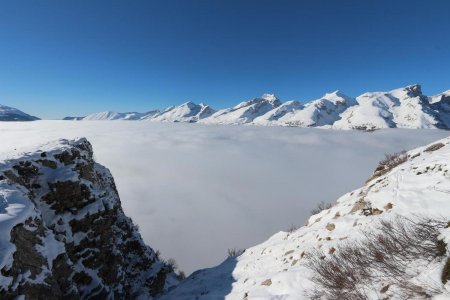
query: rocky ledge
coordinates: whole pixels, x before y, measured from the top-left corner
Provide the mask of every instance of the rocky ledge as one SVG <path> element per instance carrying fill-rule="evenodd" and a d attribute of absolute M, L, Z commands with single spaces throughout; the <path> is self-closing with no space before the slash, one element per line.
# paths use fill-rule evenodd
<path fill-rule="evenodd" d="M 136 227 L 123 211 L 113 178 L 109 170 L 94 161 L 92 146 L 85 138 L 74 141 L 62 140 L 44 145 L 35 152 L 10 157 L 6 159 L 0 158 L 0 299 L 14 299 L 21 295 L 28 299 L 131 299 L 140 297 L 151 299 L 165 292 L 178 283 L 179 279 L 170 266 L 160 260 L 155 252 L 144 243 Z"/>

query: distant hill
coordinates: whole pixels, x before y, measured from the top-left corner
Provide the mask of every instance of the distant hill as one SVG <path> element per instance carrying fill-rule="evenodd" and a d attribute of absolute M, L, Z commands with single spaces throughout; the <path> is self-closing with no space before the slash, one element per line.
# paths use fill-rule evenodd
<path fill-rule="evenodd" d="M 10 107 L 2 105 L 0 105 L 0 121 L 30 121 L 39 120 L 39 118 L 32 116 L 21 111 L 15 108 Z"/>

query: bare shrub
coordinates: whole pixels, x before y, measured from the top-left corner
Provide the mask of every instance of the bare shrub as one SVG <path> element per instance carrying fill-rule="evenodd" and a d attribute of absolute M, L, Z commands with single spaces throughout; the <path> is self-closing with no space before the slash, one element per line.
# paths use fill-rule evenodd
<path fill-rule="evenodd" d="M 288 233 L 292 233 L 296 231 L 296 230 L 300 228 L 299 226 L 292 224 L 291 224 L 289 228 L 287 230 Z"/>
<path fill-rule="evenodd" d="M 381 176 L 387 173 L 393 169 L 395 167 L 407 161 L 408 158 L 407 153 L 404 149 L 403 151 L 396 153 L 390 154 L 386 153 L 384 159 L 380 161 L 377 167 L 372 175 L 366 182 L 367 182 L 373 179 Z"/>
<path fill-rule="evenodd" d="M 438 143 L 434 144 L 425 149 L 424 152 L 430 152 L 435 151 L 445 146 L 443 143 Z"/>
<path fill-rule="evenodd" d="M 245 250 L 241 249 L 231 248 L 230 250 L 229 248 L 227 252 L 228 256 L 229 257 L 237 257 L 243 254 Z"/>
<path fill-rule="evenodd" d="M 161 260 L 161 254 L 160 250 L 156 250 L 155 253 L 156 258 L 157 260 Z"/>
<path fill-rule="evenodd" d="M 311 210 L 311 215 L 314 215 L 319 213 L 324 210 L 328 209 L 332 207 L 332 204 L 328 203 L 326 203 L 322 201 L 317 206 L 317 207 Z"/>
<path fill-rule="evenodd" d="M 425 218 L 414 220 L 403 217 L 398 217 L 392 220 L 382 220 L 375 230 L 363 232 L 364 239 L 358 241 L 346 242 L 338 245 L 332 255 L 326 256 L 324 252 L 317 250 L 309 252 L 306 264 L 314 273 L 312 280 L 317 285 L 311 296 L 315 299 L 368 299 L 367 292 L 376 290 L 375 283 L 387 283 L 391 286 L 395 286 L 400 298 L 407 299 L 428 298 L 438 292 L 440 286 L 433 286 L 412 282 L 413 275 L 408 273 L 407 269 L 410 264 L 419 260 L 429 263 L 437 259 L 442 260 L 442 245 L 439 239 L 440 229 L 444 227 L 447 222 Z"/>
<path fill-rule="evenodd" d="M 173 258 L 169 258 L 166 262 L 166 264 L 172 272 L 178 269 L 178 265 L 175 259 Z"/>
<path fill-rule="evenodd" d="M 182 271 L 180 270 L 177 275 L 180 280 L 182 280 L 186 279 L 186 275 L 185 275 L 184 271 Z"/>

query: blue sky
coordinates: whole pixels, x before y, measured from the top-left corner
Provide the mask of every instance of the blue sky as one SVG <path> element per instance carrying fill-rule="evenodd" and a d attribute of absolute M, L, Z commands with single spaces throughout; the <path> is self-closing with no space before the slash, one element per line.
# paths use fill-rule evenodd
<path fill-rule="evenodd" d="M 0 1 L 0 103 L 18 108 L 43 118 L 59 118 L 69 115 L 82 115 L 103 110 L 126 111 L 145 111 L 182 103 L 188 100 L 207 103 L 216 108 L 223 108 L 267 92 L 274 93 L 284 101 L 294 99 L 305 101 L 319 97 L 326 92 L 339 89 L 352 97 L 366 91 L 387 90 L 415 83 L 422 83 L 424 93 L 433 94 L 450 89 L 450 19 L 446 15 L 450 10 L 450 1 L 324 0 L 319 1 L 259 0 L 230 0 L 92 1 L 29 0 Z"/>

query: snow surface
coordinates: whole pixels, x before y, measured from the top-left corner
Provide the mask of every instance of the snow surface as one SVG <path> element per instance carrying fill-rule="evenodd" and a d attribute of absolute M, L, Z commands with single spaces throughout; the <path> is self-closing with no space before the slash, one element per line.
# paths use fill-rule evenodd
<path fill-rule="evenodd" d="M 116 181 L 125 212 L 137 223 L 146 242 L 153 247 L 160 250 L 165 258 L 174 257 L 182 270 L 188 273 L 200 268 L 216 265 L 226 257 L 228 248 L 246 248 L 266 240 L 268 236 L 293 225 L 303 225 L 312 210 L 321 201 L 332 202 L 339 196 L 362 185 L 385 154 L 416 147 L 450 135 L 448 131 L 391 129 L 369 133 L 357 131 L 333 131 L 310 128 L 294 128 L 243 126 L 205 126 L 198 124 L 100 121 L 82 122 L 54 121 L 37 121 L 29 123 L 0 123 L 0 151 L 2 158 L 25 151 L 34 145 L 61 138 L 87 137 L 93 145 L 96 160 L 110 169 Z"/>
<path fill-rule="evenodd" d="M 408 153 L 408 160 L 385 174 L 369 181 L 361 188 L 348 193 L 339 198 L 331 208 L 310 217 L 306 225 L 292 232 L 278 232 L 263 243 L 245 250 L 243 254 L 234 258 L 229 258 L 218 267 L 197 271 L 162 299 L 303 299 L 310 299 L 308 295 L 315 284 L 310 280 L 312 271 L 305 266 L 305 254 L 319 248 L 327 254 L 332 249 L 339 251 L 338 244 L 361 238 L 363 229 L 367 232 L 376 225 L 381 218 L 392 219 L 396 214 L 414 220 L 419 216 L 448 220 L 450 216 L 450 137 L 432 144 L 443 143 L 443 147 L 434 151 L 427 151 L 428 145 L 413 150 Z M 431 286 L 440 291 L 436 299 L 450 299 L 450 281 L 444 286 L 441 282 L 441 273 L 446 260 L 437 258 L 430 263 L 420 262 L 409 265 L 405 273 L 412 274 L 416 282 Z M 382 214 L 367 216 L 360 211 L 351 211 L 359 201 L 363 195 L 365 202 L 370 203 L 372 208 L 381 210 Z M 402 299 L 393 292 L 396 286 L 391 286 L 385 295 L 367 294 L 370 299 Z M 450 227 L 441 230 L 441 236 L 447 244 L 450 240 Z M 387 283 L 382 281 L 381 285 L 374 283 L 373 290 L 378 291 Z"/>

